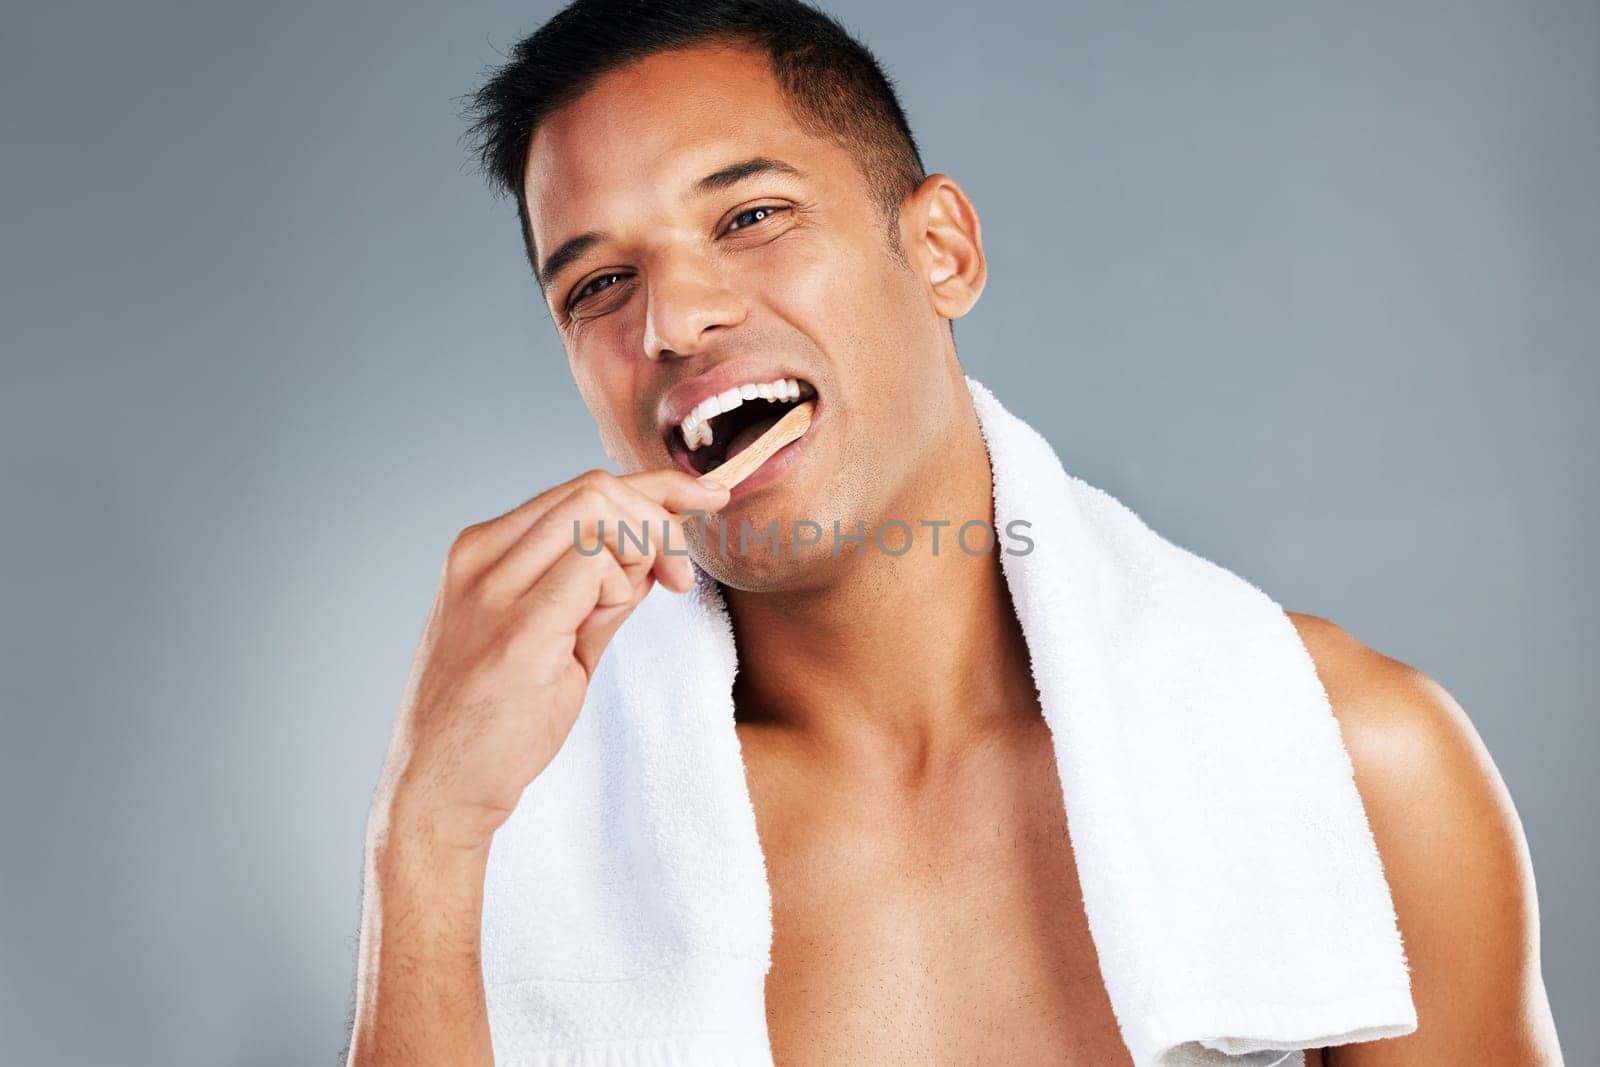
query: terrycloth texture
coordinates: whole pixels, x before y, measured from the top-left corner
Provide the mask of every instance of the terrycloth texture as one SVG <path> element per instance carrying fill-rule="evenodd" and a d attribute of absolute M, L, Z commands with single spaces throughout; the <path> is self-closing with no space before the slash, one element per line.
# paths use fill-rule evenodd
<path fill-rule="evenodd" d="M 1001 556 L 1054 746 L 1089 927 L 1122 1036 L 1137 1067 L 1300 1064 L 1303 1049 L 1404 1035 L 1417 1027 L 1409 976 L 1389 891 L 1331 706 L 1293 626 L 1276 603 L 1243 579 L 1161 538 L 1115 499 L 1065 472 L 1047 442 L 968 379 L 993 466 L 996 527 L 1026 519 L 1034 550 Z M 734 722 L 735 641 L 719 587 L 703 576 L 694 593 L 651 592 L 607 649 L 570 738 L 495 838 L 486 889 L 483 944 L 486 987 L 498 1067 L 770 1064 L 763 995 L 772 937 L 770 894 Z"/>

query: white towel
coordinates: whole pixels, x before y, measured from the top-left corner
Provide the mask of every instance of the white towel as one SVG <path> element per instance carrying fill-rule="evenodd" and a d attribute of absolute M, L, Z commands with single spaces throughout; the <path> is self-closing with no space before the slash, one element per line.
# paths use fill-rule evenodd
<path fill-rule="evenodd" d="M 1088 922 L 1119 1029 L 1137 1067 L 1300 1064 L 1304 1049 L 1403 1035 L 1417 1028 L 1408 970 L 1388 886 L 1334 715 L 1307 651 L 1280 607 L 1246 580 L 1161 538 L 1117 500 L 1066 472 L 1046 441 L 968 378 L 993 470 L 996 527 L 1025 518 L 1034 550 L 1001 556 L 1053 743 Z M 483 941 L 486 990 L 498 1067 L 771 1064 L 763 997 L 772 939 L 770 894 L 734 722 L 735 640 L 719 587 L 703 575 L 692 593 L 653 590 L 607 648 L 571 736 L 494 839 L 486 888 Z"/>

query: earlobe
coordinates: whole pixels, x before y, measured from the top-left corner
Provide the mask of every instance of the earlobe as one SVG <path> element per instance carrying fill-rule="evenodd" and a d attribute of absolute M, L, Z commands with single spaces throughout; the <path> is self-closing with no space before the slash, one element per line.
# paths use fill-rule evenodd
<path fill-rule="evenodd" d="M 987 270 L 981 240 L 981 228 L 976 209 L 959 185 L 946 175 L 936 173 L 929 176 L 913 196 L 920 202 L 917 217 L 921 222 L 917 243 L 919 256 L 929 287 L 930 301 L 935 311 L 944 318 L 953 319 L 963 316 L 975 305 L 985 285 Z"/>

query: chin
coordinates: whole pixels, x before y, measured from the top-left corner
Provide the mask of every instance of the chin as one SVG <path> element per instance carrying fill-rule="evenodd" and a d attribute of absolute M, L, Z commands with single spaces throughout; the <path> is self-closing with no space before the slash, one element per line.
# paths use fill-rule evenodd
<path fill-rule="evenodd" d="M 724 515 L 713 516 L 702 531 L 688 523 L 690 556 L 701 570 L 725 586 L 747 592 L 797 591 L 820 587 L 850 568 L 861 559 L 848 544 L 835 555 L 831 518 L 813 517 L 801 508 L 797 518 L 777 518 L 768 509 L 730 509 Z M 821 528 L 820 541 L 806 543 L 817 536 L 816 530 L 804 523 L 808 520 Z M 777 530 L 774 538 L 759 537 L 769 529 Z M 843 529 L 853 528 L 854 522 L 840 524 Z M 747 536 L 741 545 L 741 524 Z M 795 509 L 784 513 L 796 516 Z"/>
<path fill-rule="evenodd" d="M 704 555 L 697 551 L 692 553 L 694 560 L 706 574 L 728 588 L 751 593 L 793 593 L 820 589 L 830 584 L 852 564 L 859 561 L 851 554 L 831 556 L 827 545 L 802 550 L 797 556 L 782 553 L 778 556 L 724 557 L 714 552 Z"/>

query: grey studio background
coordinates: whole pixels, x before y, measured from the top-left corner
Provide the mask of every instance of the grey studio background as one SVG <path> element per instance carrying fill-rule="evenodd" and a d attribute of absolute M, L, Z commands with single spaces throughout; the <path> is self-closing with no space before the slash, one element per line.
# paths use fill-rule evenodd
<path fill-rule="evenodd" d="M 455 532 L 604 459 L 523 260 L 511 202 L 495 202 L 465 161 L 458 97 L 557 4 L 7 4 L 0 36 L 1 505 L 0 1060 L 17 1064 L 333 1064 L 343 1046 L 352 985 L 365 809 L 443 556 Z M 957 330 L 965 366 L 1052 440 L 1069 469 L 1119 496 L 1166 536 L 1248 577 L 1290 608 L 1325 616 L 1442 682 L 1470 713 L 1510 787 L 1529 836 L 1542 906 L 1544 974 L 1568 1056 L 1599 1043 L 1594 669 L 1597 505 L 1593 406 L 1600 393 L 1600 4 L 1560 3 L 931 5 L 912 0 L 832 6 L 880 53 L 901 89 L 929 165 L 960 180 L 980 209 L 991 273 L 985 298 Z"/>

